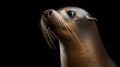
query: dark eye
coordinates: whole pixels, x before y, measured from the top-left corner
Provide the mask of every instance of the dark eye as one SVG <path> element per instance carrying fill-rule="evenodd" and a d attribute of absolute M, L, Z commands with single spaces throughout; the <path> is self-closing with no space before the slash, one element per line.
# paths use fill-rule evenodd
<path fill-rule="evenodd" d="M 68 16 L 73 18 L 74 16 L 75 18 L 75 12 L 71 10 L 67 12 Z"/>

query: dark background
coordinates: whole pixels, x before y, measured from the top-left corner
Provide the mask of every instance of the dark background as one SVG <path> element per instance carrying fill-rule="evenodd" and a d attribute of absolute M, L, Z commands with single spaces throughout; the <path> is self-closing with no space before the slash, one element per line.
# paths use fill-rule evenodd
<path fill-rule="evenodd" d="M 9 34 L 10 32 L 12 35 L 8 34 L 10 35 L 10 38 L 8 40 L 14 39 L 11 41 L 7 43 L 13 42 L 11 43 L 16 45 L 10 45 L 9 44 L 8 48 L 11 49 L 7 51 L 8 53 L 5 61 L 9 62 L 7 63 L 12 62 L 8 65 L 16 66 L 13 64 L 15 64 L 18 66 L 25 66 L 42 67 L 60 67 L 59 52 L 59 48 L 56 50 L 54 50 L 50 49 L 43 37 L 39 26 L 41 15 L 42 14 L 44 10 L 52 8 L 52 9 L 56 9 L 67 6 L 75 6 L 80 7 L 86 10 L 94 17 L 98 19 L 99 20 L 95 23 L 97 24 L 100 35 L 106 49 L 108 53 L 114 62 L 118 65 L 119 65 L 120 59 L 119 60 L 120 56 L 119 54 L 120 49 L 119 44 L 120 46 L 119 39 L 119 24 L 118 5 L 116 1 L 114 1 L 106 0 L 106 2 L 103 0 L 71 0 L 73 1 L 67 0 L 42 0 L 38 1 L 30 1 L 26 2 L 22 1 L 20 2 L 16 2 L 10 6 L 6 6 L 11 8 L 8 10 L 12 12 L 9 12 L 14 18 L 11 18 L 16 22 L 11 26 Z M 11 9 L 13 9 L 15 10 L 11 11 Z M 12 15 L 12 13 L 16 14 L 14 15 Z M 12 48 L 9 48 L 9 46 L 11 47 L 12 46 Z M 8 18 L 10 17 L 12 16 L 8 16 Z M 9 24 L 11 24 L 10 22 Z"/>

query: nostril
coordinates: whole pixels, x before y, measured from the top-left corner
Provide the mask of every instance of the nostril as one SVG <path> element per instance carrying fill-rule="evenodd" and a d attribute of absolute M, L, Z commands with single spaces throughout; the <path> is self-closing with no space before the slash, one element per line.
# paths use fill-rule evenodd
<path fill-rule="evenodd" d="M 52 14 L 52 10 L 48 10 L 48 16 Z"/>
<path fill-rule="evenodd" d="M 44 12 L 43 13 L 46 17 L 52 14 L 52 9 L 48 9 L 50 10 L 47 10 Z"/>

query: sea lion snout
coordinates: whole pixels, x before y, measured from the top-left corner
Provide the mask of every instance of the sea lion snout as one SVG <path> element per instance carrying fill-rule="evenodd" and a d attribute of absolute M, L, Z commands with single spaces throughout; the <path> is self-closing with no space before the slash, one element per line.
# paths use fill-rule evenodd
<path fill-rule="evenodd" d="M 49 10 L 45 10 L 43 13 L 43 15 L 48 16 L 52 14 L 53 10 L 51 9 L 47 9 Z"/>

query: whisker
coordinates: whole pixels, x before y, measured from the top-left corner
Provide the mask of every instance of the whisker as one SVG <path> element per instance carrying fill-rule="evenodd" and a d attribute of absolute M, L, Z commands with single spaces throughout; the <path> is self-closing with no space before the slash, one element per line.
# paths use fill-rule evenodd
<path fill-rule="evenodd" d="M 52 39 L 54 39 L 53 35 L 49 32 L 49 28 L 48 30 L 43 22 L 41 22 L 41 25 L 42 33 L 45 39 L 49 46 L 49 47 L 53 49 L 53 48 L 56 49 L 55 45 L 54 44 Z M 47 21 L 46 19 L 45 21 Z"/>
<path fill-rule="evenodd" d="M 45 39 L 48 44 L 50 47 L 51 49 L 52 47 L 49 42 L 47 33 L 44 29 L 44 31 L 42 31 Z"/>
<path fill-rule="evenodd" d="M 55 39 L 50 31 L 49 30 L 49 34 L 52 39 L 55 40 Z"/>
<path fill-rule="evenodd" d="M 52 38 L 51 40 L 50 34 L 47 30 L 46 32 L 48 36 L 49 44 L 49 45 L 53 47 L 51 48 L 56 48 L 54 44 Z"/>

